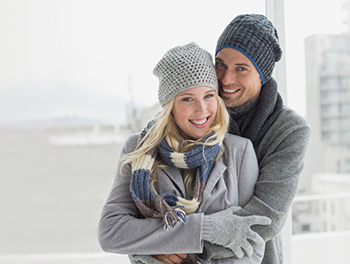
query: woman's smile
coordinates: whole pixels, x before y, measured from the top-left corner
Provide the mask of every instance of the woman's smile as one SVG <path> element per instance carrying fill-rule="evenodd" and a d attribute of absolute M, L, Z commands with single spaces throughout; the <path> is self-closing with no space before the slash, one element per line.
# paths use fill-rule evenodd
<path fill-rule="evenodd" d="M 207 117 L 200 119 L 190 119 L 189 121 L 195 125 L 195 126 L 200 127 L 205 127 L 208 123 L 208 121 L 210 117 L 211 116 L 207 116 Z"/>
<path fill-rule="evenodd" d="M 185 139 L 194 139 L 196 140 L 203 137 L 208 131 L 211 127 L 216 116 L 218 105 L 217 99 L 215 96 L 216 92 L 213 88 L 205 86 L 200 86 L 188 89 L 178 94 L 175 99 L 172 111 L 173 116 L 178 127 L 180 128 L 181 134 Z"/>

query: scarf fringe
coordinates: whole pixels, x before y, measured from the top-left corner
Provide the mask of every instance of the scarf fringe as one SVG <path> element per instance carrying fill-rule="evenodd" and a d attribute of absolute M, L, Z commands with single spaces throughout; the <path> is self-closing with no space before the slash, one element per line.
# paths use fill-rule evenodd
<path fill-rule="evenodd" d="M 160 213 L 163 217 L 164 223 L 164 229 L 167 230 L 171 228 L 174 228 L 178 222 L 182 222 L 185 223 L 187 218 L 186 219 L 186 214 L 184 210 L 180 209 L 184 207 L 185 206 L 180 206 L 170 207 L 169 205 L 161 195 L 158 195 L 156 199 L 156 208 Z"/>
<path fill-rule="evenodd" d="M 190 214 L 196 212 L 202 199 L 203 191 L 213 165 L 213 161 L 219 150 L 220 146 L 218 143 L 214 145 L 206 145 L 198 144 L 185 153 L 179 153 L 172 150 L 164 139 L 161 143 L 156 147 L 132 162 L 132 175 L 130 185 L 130 189 L 133 199 L 141 214 L 147 218 L 154 217 L 154 218 L 163 217 L 165 230 L 175 227 L 178 222 L 186 222 L 186 214 Z M 196 168 L 193 200 L 189 201 L 172 193 L 165 193 L 155 196 L 150 185 L 150 174 L 157 155 L 167 164 L 176 168 Z M 204 142 L 216 133 L 212 133 L 200 141 Z M 142 140 L 142 134 L 138 140 Z"/>
<path fill-rule="evenodd" d="M 181 222 L 186 223 L 187 217 L 186 218 L 186 213 L 179 207 L 181 206 L 176 206 L 172 211 L 168 212 L 164 215 L 164 228 L 165 230 L 169 230 L 170 228 L 174 228 L 178 222 Z"/>

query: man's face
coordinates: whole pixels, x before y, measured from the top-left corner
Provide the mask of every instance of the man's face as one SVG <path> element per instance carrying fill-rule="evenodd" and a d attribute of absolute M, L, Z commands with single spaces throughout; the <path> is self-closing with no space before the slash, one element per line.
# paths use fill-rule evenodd
<path fill-rule="evenodd" d="M 252 62 L 243 54 L 239 51 L 231 48 L 224 48 L 218 52 L 215 60 L 215 64 L 217 76 L 219 83 L 219 95 L 224 99 L 226 107 L 237 107 L 242 105 L 255 99 L 259 96 L 261 90 L 262 82 L 259 74 Z"/>

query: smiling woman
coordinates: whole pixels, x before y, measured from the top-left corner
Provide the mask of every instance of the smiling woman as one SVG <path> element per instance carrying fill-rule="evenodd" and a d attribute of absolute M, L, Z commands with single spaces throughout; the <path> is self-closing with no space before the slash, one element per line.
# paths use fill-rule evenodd
<path fill-rule="evenodd" d="M 287 65 L 287 85 L 279 84 L 279 92 L 288 87 L 288 99 L 282 94 L 284 101 L 302 115 L 306 115 L 306 103 L 309 120 L 320 124 L 314 111 L 322 109 L 312 89 L 321 88 L 312 81 L 310 86 L 305 87 L 305 54 L 310 55 L 320 48 L 304 51 L 304 39 L 314 34 L 345 35 L 342 25 L 343 15 L 341 6 L 346 0 L 321 1 L 317 0 L 257 0 L 243 1 L 221 0 L 178 0 L 174 2 L 159 0 L 105 1 L 87 0 L 56 1 L 52 0 L 10 1 L 0 1 L 0 102 L 1 164 L 0 168 L 2 216 L 0 220 L 0 258 L 9 253 L 13 262 L 6 259 L 3 263 L 33 263 L 26 255 L 52 253 L 43 263 L 75 263 L 79 261 L 56 260 L 55 256 L 69 252 L 101 252 L 96 239 L 96 219 L 109 191 L 121 145 L 51 146 L 49 139 L 52 134 L 59 136 L 83 131 L 85 137 L 102 135 L 84 126 L 86 121 L 94 123 L 104 121 L 118 125 L 110 129 L 121 137 L 124 123 L 125 106 L 124 102 L 129 100 L 128 81 L 131 75 L 136 109 L 158 105 L 156 93 L 158 85 L 157 80 L 151 73 L 155 64 L 170 47 L 189 42 L 193 40 L 213 54 L 216 42 L 223 29 L 232 18 L 239 14 L 252 13 L 266 14 L 271 18 L 278 14 L 283 16 L 283 11 L 277 9 L 274 3 L 284 3 L 286 46 L 283 50 Z M 314 237 L 309 241 L 303 236 L 293 235 L 293 263 L 326 263 L 328 258 L 329 263 L 348 263 L 350 250 L 343 250 L 345 243 L 338 244 Z M 324 159 L 328 162 L 338 157 L 347 158 L 332 151 L 327 152 L 317 149 L 308 152 L 309 158 L 298 188 L 304 193 L 313 190 L 319 191 L 312 176 L 312 171 L 321 172 L 320 153 L 328 153 L 332 157 Z M 305 227 L 318 231 L 318 217 L 305 213 L 305 205 L 293 211 L 293 226 L 306 233 Z M 323 146 L 319 135 L 321 129 L 313 127 L 313 138 L 315 146 Z M 86 263 L 105 263 L 95 257 L 80 261 Z M 323 69 L 318 63 L 311 63 L 307 70 Z M 344 218 L 335 216 L 332 209 L 329 216 L 335 221 Z M 24 201 L 26 205 L 19 211 L 17 206 Z M 21 129 L 17 126 L 31 126 L 35 129 Z M 124 263 L 117 259 L 106 263 Z M 281 38 L 284 27 L 278 28 Z M 267 9 L 271 9 L 276 13 L 269 15 Z M 291 264 L 291 258 L 285 258 L 286 263 Z M 323 248 L 315 246 L 316 239 Z M 308 74 L 309 77 L 320 78 L 314 74 Z M 338 248 L 335 260 L 334 248 Z M 285 249 L 291 248 L 283 242 Z M 100 254 L 109 258 L 111 254 Z M 306 89 L 308 96 L 307 103 L 305 95 Z M 322 50 L 328 46 L 321 44 Z M 147 124 L 142 120 L 141 127 Z"/>
<path fill-rule="evenodd" d="M 180 93 L 175 97 L 172 113 L 176 123 L 179 127 L 181 131 L 180 134 L 186 139 L 196 139 L 204 137 L 216 118 L 218 100 L 216 91 L 212 88 L 203 86 L 194 87 Z"/>
<path fill-rule="evenodd" d="M 269 225 L 270 221 L 267 217 L 256 216 L 240 217 L 233 214 L 240 207 L 246 205 L 253 195 L 258 173 L 257 159 L 252 144 L 248 139 L 226 134 L 229 122 L 229 117 L 223 101 L 218 95 L 218 83 L 211 55 L 195 43 L 193 42 L 169 50 L 156 65 L 153 72 L 159 79 L 158 99 L 163 109 L 141 134 L 133 134 L 127 139 L 121 154 L 118 171 L 113 186 L 103 210 L 99 226 L 99 242 L 104 251 L 122 254 L 128 254 L 132 263 L 205 263 L 210 260 L 212 264 L 243 263 L 260 263 L 263 257 L 265 244 L 262 238 L 249 228 L 253 224 Z M 244 234 L 249 233 L 256 246 L 254 249 L 249 243 L 242 243 Z M 226 209 L 223 215 L 219 214 Z"/>

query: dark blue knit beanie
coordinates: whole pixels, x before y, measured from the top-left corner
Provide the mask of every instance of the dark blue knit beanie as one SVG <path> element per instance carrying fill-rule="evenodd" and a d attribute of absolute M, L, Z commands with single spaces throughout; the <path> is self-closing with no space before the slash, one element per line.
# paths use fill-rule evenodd
<path fill-rule="evenodd" d="M 228 47 L 235 49 L 241 52 L 250 59 L 258 71 L 262 80 L 262 85 L 270 79 L 276 62 L 280 60 L 282 56 L 282 51 L 279 42 L 278 34 L 276 29 L 268 19 L 264 15 L 256 14 L 247 14 L 243 15 L 240 15 L 234 18 L 228 26 L 226 27 L 218 40 L 215 55 L 222 49 Z"/>

